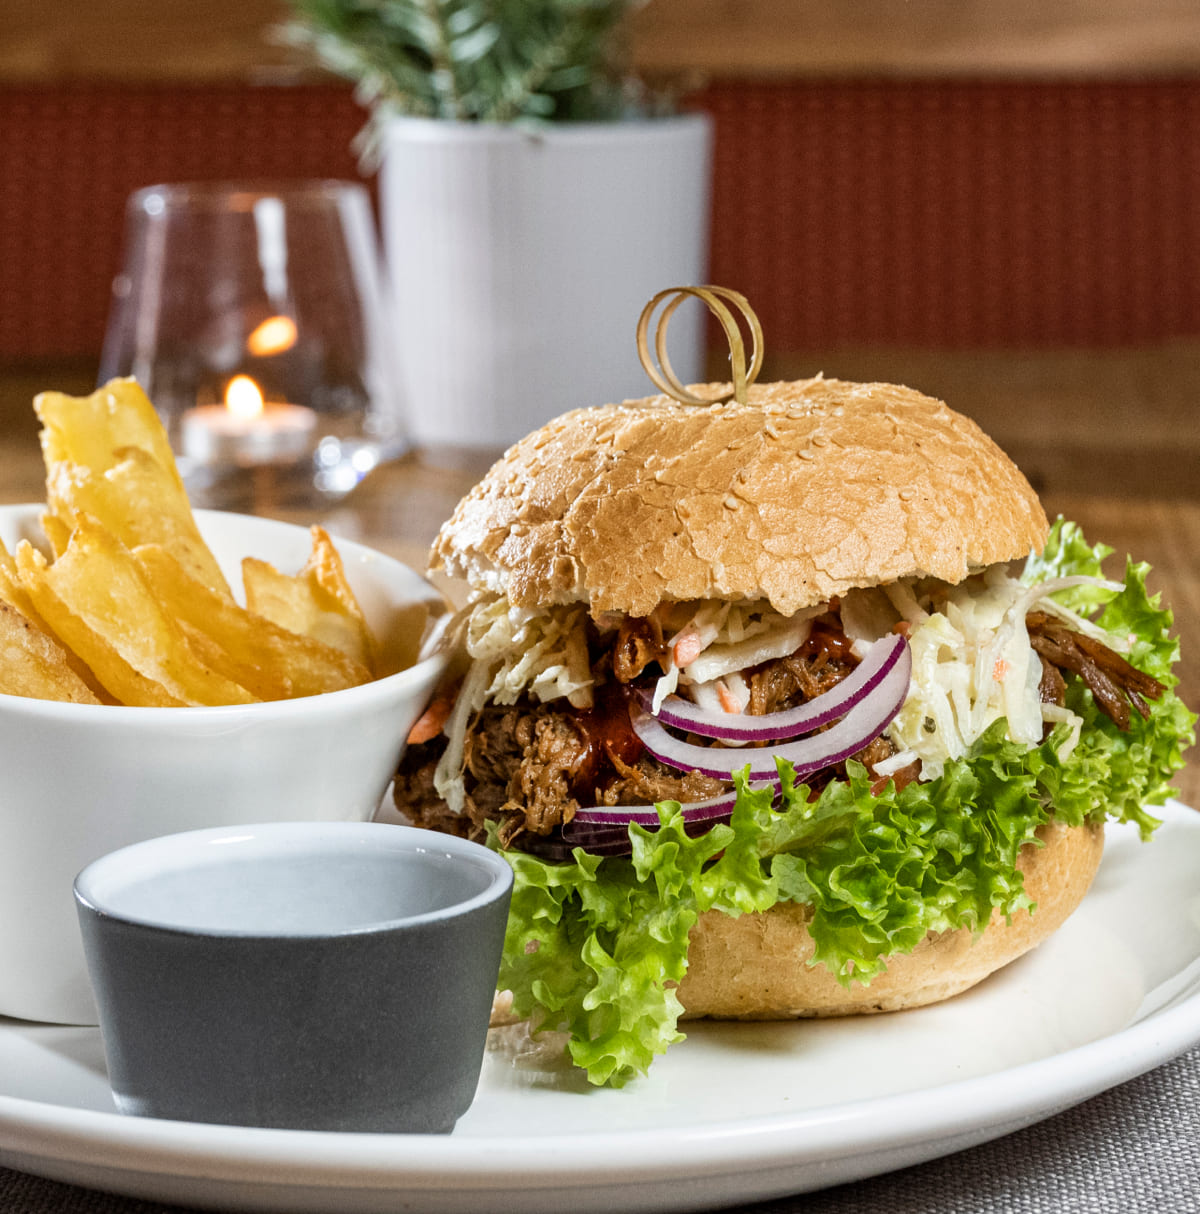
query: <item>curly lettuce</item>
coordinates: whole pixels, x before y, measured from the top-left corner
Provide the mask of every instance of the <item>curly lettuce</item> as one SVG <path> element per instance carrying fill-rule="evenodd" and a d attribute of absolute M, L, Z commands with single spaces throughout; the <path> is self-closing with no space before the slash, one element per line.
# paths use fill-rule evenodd
<path fill-rule="evenodd" d="M 568 1030 L 570 1056 L 594 1084 L 620 1086 L 647 1069 L 655 1056 L 683 1038 L 677 1024 L 682 1008 L 673 988 L 686 973 L 688 933 L 702 913 L 714 909 L 735 916 L 788 900 L 811 905 L 816 964 L 823 964 L 844 983 L 867 982 L 884 969 L 887 956 L 912 950 L 929 931 L 984 928 L 994 912 L 1009 915 L 1033 909 L 1016 866 L 1018 852 L 1052 815 L 1070 825 L 1106 819 L 1134 822 L 1146 838 L 1158 823 L 1148 810 L 1171 796 L 1169 781 L 1194 737 L 1195 718 L 1174 694 L 1178 642 L 1169 636 L 1172 617 L 1146 589 L 1147 566 L 1128 561 L 1122 591 L 1084 586 L 1060 592 L 1065 603 L 1132 644 L 1130 660 L 1168 688 L 1124 733 L 1099 710 L 1082 680 L 1069 679 L 1068 704 L 1084 721 L 1079 743 L 1067 753 L 1064 724 L 1033 748 L 1008 740 L 1005 720 L 995 721 L 964 758 L 948 762 L 940 778 L 874 793 L 866 769 L 851 761 L 845 779 L 830 782 L 816 795 L 781 761 L 782 796 L 773 807 L 770 791 L 750 789 L 741 778 L 731 819 L 694 838 L 686 833 L 679 803 L 661 803 L 657 831 L 631 825 L 632 856 L 601 858 L 577 849 L 571 862 L 551 863 L 509 851 L 516 880 L 499 982 L 514 993 L 514 1011 L 548 1028 Z M 1088 546 L 1077 526 L 1059 519 L 1042 554 L 1030 558 L 1024 575 L 1030 582 L 1082 573 L 1097 577 L 1108 548 Z"/>

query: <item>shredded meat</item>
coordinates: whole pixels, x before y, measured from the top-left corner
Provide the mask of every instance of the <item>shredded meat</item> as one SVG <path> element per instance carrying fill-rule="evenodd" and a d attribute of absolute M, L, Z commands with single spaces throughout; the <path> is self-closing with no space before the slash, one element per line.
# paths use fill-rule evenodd
<path fill-rule="evenodd" d="M 869 769 L 873 771 L 875 764 L 883 761 L 896 753 L 896 749 L 892 742 L 884 735 L 879 735 L 853 757 Z"/>
<path fill-rule="evenodd" d="M 815 698 L 829 690 L 848 675 L 857 663 L 850 652 L 848 641 L 841 632 L 821 625 L 815 627 L 804 645 L 792 655 L 764 663 L 749 675 L 750 699 L 745 711 L 749 714 L 760 715 L 786 709 Z"/>
<path fill-rule="evenodd" d="M 651 662 L 664 663 L 669 651 L 663 637 L 661 624 L 655 617 L 626 617 L 620 624 L 616 642 L 612 652 L 612 669 L 614 677 L 622 684 L 628 684 L 637 678 Z"/>
<path fill-rule="evenodd" d="M 570 821 L 579 803 L 571 794 L 573 773 L 587 757 L 588 744 L 581 732 L 565 714 L 541 706 L 533 711 L 518 715 L 513 736 L 523 753 L 507 784 L 507 798 L 499 808 L 504 821 L 499 834 L 500 843 L 505 846 L 523 830 L 539 835 L 547 835 L 556 827 Z"/>
<path fill-rule="evenodd" d="M 444 746 L 444 739 L 436 739 L 429 742 L 408 746 L 393 781 L 393 800 L 397 811 L 416 825 L 450 834 L 465 836 L 474 834 L 475 824 L 472 816 L 453 813 L 434 789 L 433 776 Z"/>
<path fill-rule="evenodd" d="M 600 803 L 607 805 L 643 804 L 652 805 L 665 800 L 677 800 L 683 803 L 708 799 L 720 795 L 726 787 L 725 783 L 694 771 L 683 773 L 659 763 L 651 756 L 643 754 L 635 765 L 624 763 L 617 754 L 610 756 L 619 776 L 601 794 Z"/>
<path fill-rule="evenodd" d="M 467 812 L 481 832 L 486 819 L 497 816 L 506 796 L 506 790 L 511 772 L 522 756 L 522 748 L 517 739 L 517 728 L 522 714 L 514 707 L 490 705 L 483 709 L 467 732 L 464 743 L 464 768 L 468 777 Z"/>
<path fill-rule="evenodd" d="M 1042 668 L 1042 675 L 1039 684 L 1039 698 L 1041 703 L 1063 706 L 1065 702 L 1066 683 L 1061 671 L 1058 667 L 1039 654 Z"/>
<path fill-rule="evenodd" d="M 1046 613 L 1034 612 L 1025 617 L 1032 646 L 1044 662 L 1079 675 L 1087 685 L 1101 709 L 1124 731 L 1130 726 L 1130 705 L 1144 718 L 1150 714 L 1147 699 L 1158 699 L 1165 689 L 1161 683 L 1137 669 L 1112 649 L 1091 637 L 1072 630 Z"/>

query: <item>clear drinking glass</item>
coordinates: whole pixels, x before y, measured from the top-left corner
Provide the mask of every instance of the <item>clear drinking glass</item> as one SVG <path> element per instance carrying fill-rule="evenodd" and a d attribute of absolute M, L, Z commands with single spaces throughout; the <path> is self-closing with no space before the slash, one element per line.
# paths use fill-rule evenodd
<path fill-rule="evenodd" d="M 115 279 L 100 379 L 131 375 L 141 383 L 163 418 L 192 500 L 197 505 L 253 511 L 319 504 L 341 498 L 380 463 L 401 454 L 407 446 L 389 335 L 387 295 L 370 201 L 364 186 L 340 180 L 159 185 L 139 190 L 128 199 L 124 265 Z"/>

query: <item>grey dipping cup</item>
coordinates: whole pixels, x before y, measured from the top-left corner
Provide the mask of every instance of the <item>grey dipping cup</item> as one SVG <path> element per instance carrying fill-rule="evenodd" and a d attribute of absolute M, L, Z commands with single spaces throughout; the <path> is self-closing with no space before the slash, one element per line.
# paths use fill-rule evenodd
<path fill-rule="evenodd" d="M 472 1102 L 480 1074 L 512 887 L 512 872 L 504 858 L 465 840 L 393 824 L 347 823 L 273 823 L 203 830 L 154 839 L 113 852 L 87 866 L 75 880 L 75 896 L 114 1099 L 123 1112 L 151 1117 L 254 1126 L 337 1131 L 448 1132 Z"/>

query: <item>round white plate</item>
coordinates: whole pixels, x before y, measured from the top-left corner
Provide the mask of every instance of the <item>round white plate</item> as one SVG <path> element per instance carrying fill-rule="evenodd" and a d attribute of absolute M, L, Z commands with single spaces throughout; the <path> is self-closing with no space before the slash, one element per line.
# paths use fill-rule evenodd
<path fill-rule="evenodd" d="M 1174 803 L 1153 843 L 1143 846 L 1129 828 L 1110 828 L 1107 852 L 1094 886 L 1076 914 L 1052 940 L 972 991 L 943 1005 L 886 1016 L 820 1022 L 692 1025 L 687 1040 L 654 1064 L 650 1076 L 619 1091 L 590 1090 L 570 1077 L 516 1066 L 498 1053 L 488 1057 L 475 1103 L 452 1134 L 443 1137 L 312 1133 L 234 1128 L 123 1117 L 112 1110 L 97 1031 L 0 1021 L 0 1163 L 53 1178 L 156 1200 L 277 1211 L 523 1211 L 696 1210 L 805 1191 L 935 1158 L 1028 1125 L 1166 1061 L 1200 1039 L 1200 814 Z"/>

